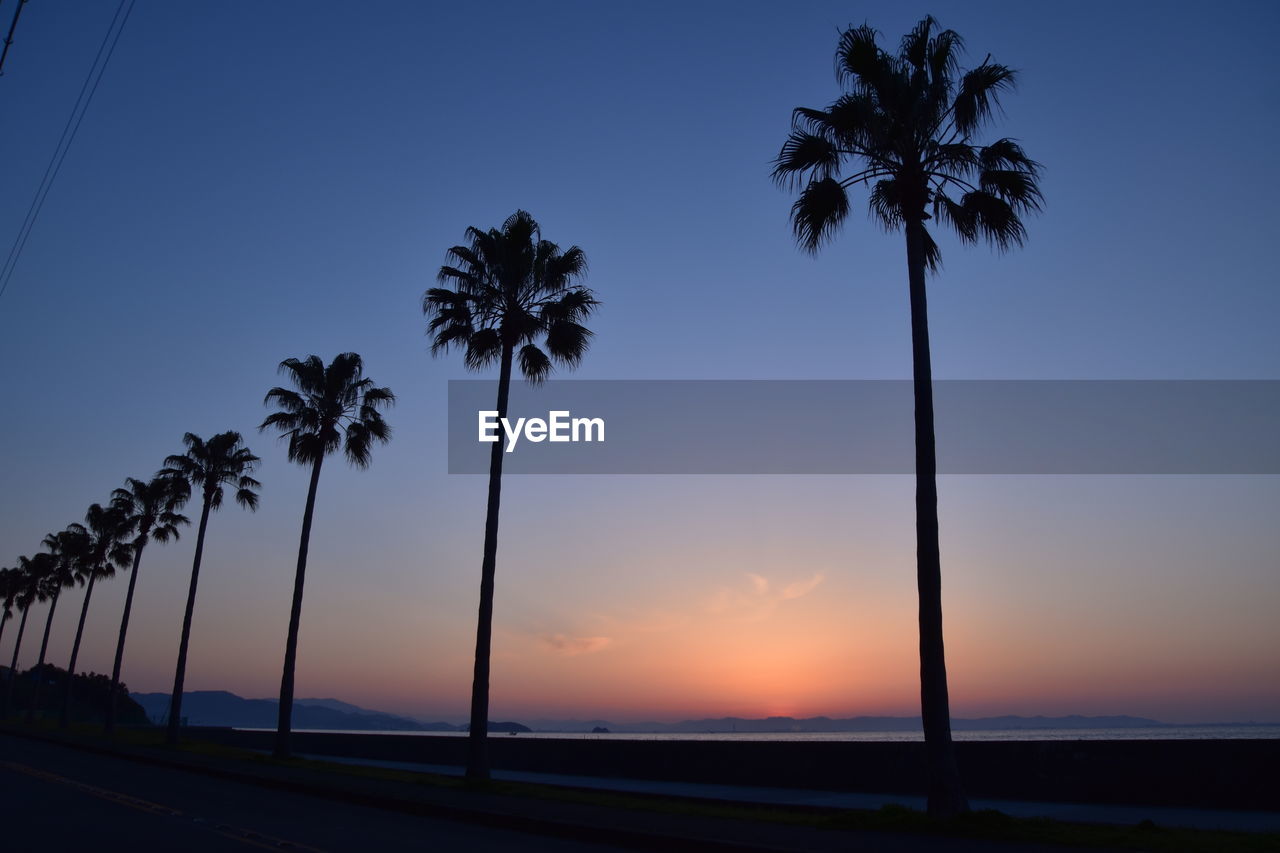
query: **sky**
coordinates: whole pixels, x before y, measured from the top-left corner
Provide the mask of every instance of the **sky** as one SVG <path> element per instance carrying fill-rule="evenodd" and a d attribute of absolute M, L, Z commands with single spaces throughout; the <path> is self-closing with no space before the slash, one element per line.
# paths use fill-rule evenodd
<path fill-rule="evenodd" d="M 989 55 L 1021 73 L 996 127 L 1044 165 L 1045 212 L 1030 221 L 1026 248 L 1004 255 L 940 238 L 945 268 L 929 282 L 934 375 L 941 379 L 1278 379 L 1280 292 L 1272 263 L 1280 92 L 1272 41 L 1280 11 L 1273 3 L 957 3 L 564 2 L 464 4 L 138 1 L 0 305 L 0 361 L 8 402 L 0 419 L 0 563 L 8 565 L 125 481 L 153 473 L 189 432 L 240 431 L 263 460 L 259 512 L 227 506 L 210 521 L 185 685 L 266 698 L 277 694 L 307 475 L 259 425 L 281 359 L 359 351 L 372 378 L 396 391 L 392 438 L 364 472 L 330 462 L 320 483 L 300 637 L 297 696 L 329 696 L 383 710 L 461 722 L 467 716 L 484 516 L 485 477 L 447 474 L 446 381 L 469 377 L 457 355 L 432 358 L 419 303 L 451 245 L 526 208 L 549 239 L 585 250 L 599 307 L 590 354 L 568 379 L 906 379 L 911 371 L 904 243 L 856 211 L 816 258 L 794 246 L 788 219 L 792 196 L 768 178 L 795 106 L 824 106 L 840 94 L 831 66 L 839 29 L 868 22 L 892 45 L 926 12 L 967 39 L 966 67 Z M 619 720 L 919 713 L 911 476 L 544 476 L 506 479 L 497 572 L 491 717 Z M 1135 714 L 1171 722 L 1280 721 L 1280 483 L 1275 476 L 946 476 L 938 484 L 952 714 Z M 117 5 L 70 1 L 26 6 L 0 84 L 0 246 L 15 235 Z M 170 690 L 195 535 L 146 550 L 123 674 L 132 691 Z M 109 673 L 126 583 L 123 577 L 95 588 L 79 668 Z M 65 667 L 82 593 L 58 607 L 49 659 Z M 34 664 L 44 606 L 33 609 L 19 665 Z M 0 640 L 7 665 L 16 629 Z"/>

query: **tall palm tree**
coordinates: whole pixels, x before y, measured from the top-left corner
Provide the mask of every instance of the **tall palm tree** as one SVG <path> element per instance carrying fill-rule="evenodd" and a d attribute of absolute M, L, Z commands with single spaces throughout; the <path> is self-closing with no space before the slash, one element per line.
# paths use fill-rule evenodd
<path fill-rule="evenodd" d="M 117 695 L 126 638 L 142 553 L 151 538 L 162 543 L 179 539 L 179 525 L 189 525 L 189 519 L 177 512 L 189 498 L 189 490 L 181 488 L 173 477 L 157 477 L 147 481 L 127 477 L 125 488 L 116 489 L 111 496 L 112 506 L 121 513 L 126 530 L 136 534 L 132 540 L 133 562 L 119 633 L 108 697 L 104 727 L 105 733 L 110 734 L 114 731 Z"/>
<path fill-rule="evenodd" d="M 306 567 L 317 488 L 324 458 L 342 447 L 349 462 L 357 468 L 369 467 L 373 444 L 389 442 L 391 431 L 378 409 L 394 404 L 395 398 L 389 388 L 374 386 L 372 379 L 364 376 L 360 355 L 350 352 L 337 355 L 328 367 L 315 354 L 302 361 L 292 357 L 281 362 L 278 370 L 289 377 L 296 390 L 274 386 L 267 394 L 263 404 L 280 408 L 267 416 L 258 429 L 275 429 L 288 439 L 288 460 L 312 467 L 302 525 L 281 684 L 275 757 L 289 758 L 297 644 Z"/>
<path fill-rule="evenodd" d="M 0 641 L 2 641 L 4 629 L 12 616 L 12 608 L 19 589 L 18 581 L 20 574 L 15 568 L 0 568 Z"/>
<path fill-rule="evenodd" d="M 12 705 L 12 697 L 19 655 L 30 607 L 39 597 L 42 568 L 38 556 L 35 562 L 26 556 L 19 556 L 17 567 L 12 570 L 17 573 L 14 577 L 14 603 L 22 613 L 6 683 L 3 705 L 0 709 L 0 719 L 8 718 Z"/>
<path fill-rule="evenodd" d="M 168 722 L 167 743 L 176 744 L 179 738 L 180 714 L 191 625 L 209 513 L 222 507 L 224 487 L 235 488 L 234 500 L 241 506 L 252 511 L 257 509 L 260 483 L 250 475 L 261 460 L 244 446 L 241 435 L 233 430 L 213 435 L 207 442 L 191 432 L 183 436 L 186 453 L 167 456 L 164 467 L 157 476 L 175 478 L 175 486 L 185 495 L 190 495 L 192 489 L 198 489 L 202 497 L 202 507 L 183 624 Z"/>
<path fill-rule="evenodd" d="M 81 570 L 86 580 L 85 592 L 67 672 L 67 679 L 59 722 L 60 728 L 66 728 L 70 722 L 76 666 L 88 610 L 96 581 L 113 577 L 116 569 L 128 566 L 132 553 L 132 546 L 126 541 L 129 531 L 124 514 L 115 506 L 104 507 L 95 503 L 88 508 L 85 518 L 88 539 Z"/>
<path fill-rule="evenodd" d="M 42 671 L 46 656 L 51 627 L 61 590 L 84 582 L 84 575 L 80 572 L 89 537 L 82 525 L 73 524 L 59 533 L 47 535 L 41 543 L 48 551 L 37 556 L 46 558 L 47 565 L 41 573 L 39 599 L 50 601 L 37 664 L 34 671 L 36 676 L 27 711 L 27 721 L 31 723 L 40 706 L 40 693 L 44 679 Z"/>
<path fill-rule="evenodd" d="M 868 186 L 870 215 L 887 229 L 905 231 L 911 316 L 915 408 L 917 549 L 922 714 L 930 774 L 928 812 L 945 817 L 967 809 L 951 743 L 942 622 L 934 428 L 925 274 L 937 270 L 941 255 L 925 224 L 931 217 L 951 227 L 965 244 L 983 239 L 1001 250 L 1020 245 L 1026 236 L 1021 216 L 1040 209 L 1039 167 L 1014 140 L 1003 138 L 981 146 L 974 140 L 999 107 L 999 95 L 1013 87 L 1016 72 L 987 59 L 967 72 L 959 69 L 962 38 L 927 16 L 902 41 L 896 55 L 879 48 L 876 31 L 866 25 L 842 32 L 836 54 L 836 72 L 846 92 L 825 109 L 799 108 L 793 112 L 793 129 L 775 162 L 774 178 L 801 191 L 791 210 L 794 233 L 802 247 L 814 253 L 839 228 L 850 211 L 848 191 L 857 184 Z"/>
<path fill-rule="evenodd" d="M 454 286 L 428 289 L 423 304 L 434 355 L 456 347 L 463 350 L 466 368 L 479 371 L 497 361 L 499 368 L 497 403 L 498 418 L 506 417 L 513 362 L 518 358 L 521 372 L 528 381 L 538 384 L 551 373 L 553 362 L 576 367 L 587 350 L 592 333 L 583 324 L 598 303 L 590 290 L 573 284 L 586 274 L 586 255 L 576 245 L 562 252 L 556 244 L 542 239 L 539 225 L 522 209 L 509 217 L 500 230 L 466 229 L 467 245 L 453 246 L 446 254 L 448 262 L 438 273 L 439 284 Z M 474 780 L 489 779 L 487 739 L 491 634 L 503 453 L 500 442 L 492 444 L 469 734 L 467 777 Z"/>

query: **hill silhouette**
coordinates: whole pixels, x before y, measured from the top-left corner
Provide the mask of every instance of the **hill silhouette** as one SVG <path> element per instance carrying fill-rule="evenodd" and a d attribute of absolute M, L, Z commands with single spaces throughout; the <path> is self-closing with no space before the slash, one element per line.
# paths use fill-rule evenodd
<path fill-rule="evenodd" d="M 34 667 L 24 672 L 20 671 L 15 681 L 12 708 L 14 713 L 25 713 L 29 707 L 37 676 L 42 680 L 39 697 L 38 717 L 54 719 L 60 714 L 65 695 L 67 671 L 47 662 L 39 668 Z M 75 676 L 70 721 L 78 723 L 100 723 L 104 721 L 111 683 L 110 676 L 96 673 L 82 673 Z M 139 704 L 128 696 L 126 686 L 121 684 L 117 699 L 117 724 L 124 726 L 146 726 L 151 724 L 147 714 Z M 0 668 L 0 685 L 7 681 L 8 667 Z"/>
<path fill-rule="evenodd" d="M 296 700 L 292 715 L 293 727 L 299 729 L 355 730 L 366 731 L 453 731 L 457 728 L 447 723 L 423 723 L 406 718 L 367 709 L 330 699 Z M 188 726 L 225 726 L 241 728 L 275 728 L 278 718 L 279 701 L 272 699 L 247 699 L 226 691 L 192 691 L 183 693 L 183 715 Z M 170 693 L 136 693 L 130 695 L 145 711 L 146 716 L 156 723 L 163 721 L 168 712 Z"/>

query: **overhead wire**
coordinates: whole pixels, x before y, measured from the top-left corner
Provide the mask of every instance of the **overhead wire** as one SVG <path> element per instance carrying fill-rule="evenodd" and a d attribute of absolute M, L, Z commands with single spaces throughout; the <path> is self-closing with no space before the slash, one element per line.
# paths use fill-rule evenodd
<path fill-rule="evenodd" d="M 0 266 L 0 298 L 7 289 L 25 246 L 50 190 L 62 166 L 100 83 L 134 7 L 136 0 L 120 0 L 119 4 L 87 75 L 50 160 L 3 266 Z"/>
<path fill-rule="evenodd" d="M 3 66 L 11 45 L 13 41 L 13 37 L 22 11 L 28 0 L 18 0 L 18 4 L 15 9 L 7 35 L 3 43 L 3 48 L 0 52 L 0 76 L 3 76 Z"/>

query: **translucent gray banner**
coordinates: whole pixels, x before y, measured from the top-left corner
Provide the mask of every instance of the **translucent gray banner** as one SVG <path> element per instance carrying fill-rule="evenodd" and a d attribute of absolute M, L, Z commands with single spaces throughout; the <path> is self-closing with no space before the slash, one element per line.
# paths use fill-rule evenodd
<path fill-rule="evenodd" d="M 488 473 L 492 443 L 480 441 L 481 427 L 503 447 L 504 474 L 908 474 L 914 471 L 913 391 L 911 381 L 841 380 L 553 380 L 536 387 L 513 381 L 507 428 L 494 418 L 496 380 L 449 381 L 448 471 L 455 474 Z M 1280 381 L 955 380 L 934 383 L 938 469 L 941 474 L 1280 474 Z"/>

